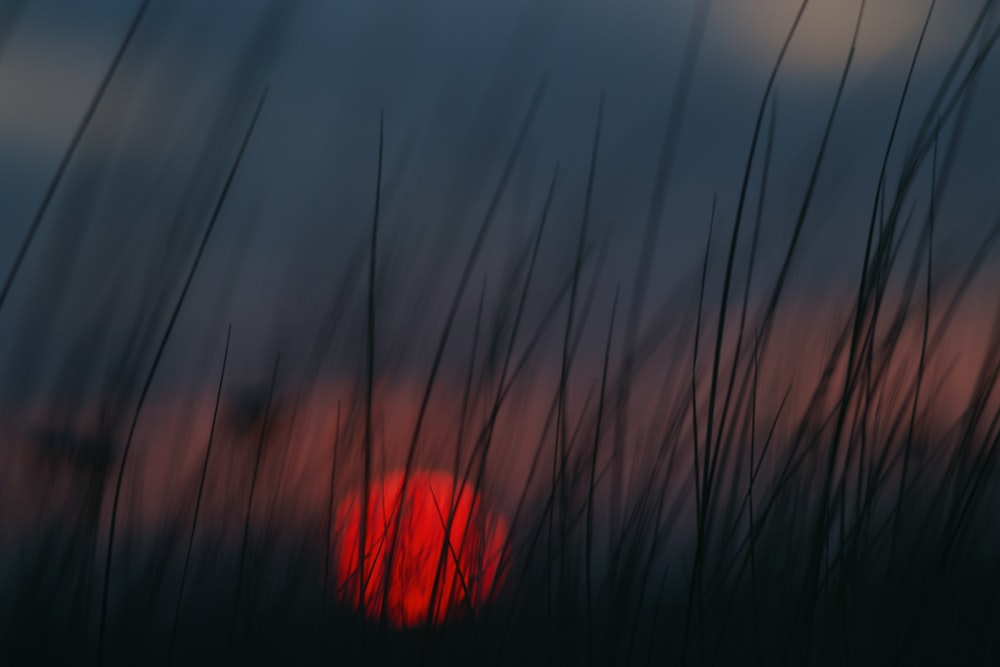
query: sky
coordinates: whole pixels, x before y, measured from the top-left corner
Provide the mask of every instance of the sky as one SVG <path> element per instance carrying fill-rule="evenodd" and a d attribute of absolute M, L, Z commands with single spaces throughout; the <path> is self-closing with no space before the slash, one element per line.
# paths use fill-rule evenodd
<path fill-rule="evenodd" d="M 673 116 L 680 122 L 658 235 L 648 247 L 651 265 L 645 321 L 663 343 L 638 381 L 627 465 L 637 475 L 659 470 L 659 448 L 646 446 L 670 418 L 662 408 L 670 398 L 686 400 L 699 277 L 710 233 L 706 323 L 720 307 L 722 277 L 755 123 L 771 69 L 799 6 L 798 0 L 423 0 L 152 0 L 74 154 L 0 312 L 0 428 L 8 442 L 36 443 L 39 428 L 92 434 L 108 411 L 121 439 L 255 108 L 266 90 L 262 111 L 171 332 L 138 431 L 127 487 L 147 495 L 142 511 L 169 516 L 199 464 L 227 332 L 232 332 L 225 391 L 228 416 L 262 403 L 277 355 L 281 358 L 280 406 L 303 406 L 294 439 L 274 473 L 293 507 L 322 507 L 336 402 L 358 399 L 365 374 L 367 286 L 381 119 L 384 133 L 376 270 L 375 399 L 383 465 L 401 463 L 451 301 L 458 292 L 459 311 L 424 428 L 420 465 L 445 467 L 454 435 L 481 293 L 486 331 L 510 332 L 510 312 L 551 184 L 558 173 L 516 352 L 544 322 L 548 331 L 499 419 L 496 438 L 507 448 L 491 462 L 493 484 L 530 478 L 536 443 L 559 379 L 566 301 L 555 301 L 571 275 L 583 220 L 588 221 L 578 318 L 587 317 L 570 393 L 570 415 L 582 414 L 598 377 L 611 313 L 617 312 L 612 368 L 618 372 L 661 152 Z M 782 429 L 803 414 L 857 288 L 879 171 L 929 0 L 868 0 L 854 56 L 805 221 L 772 350 L 761 375 L 761 414 L 776 418 L 793 386 Z M 8 0 L 0 5 L 0 276 L 6 275 L 53 176 L 139 5 L 136 0 Z M 985 244 L 1000 211 L 1000 58 L 991 50 L 960 112 L 964 130 L 951 153 L 955 117 L 944 124 L 933 243 L 936 319 L 953 318 L 950 334 L 928 364 L 925 401 L 942 432 L 964 412 L 995 330 L 997 252 L 988 253 L 984 272 L 959 313 L 944 315 L 943 299 Z M 762 211 L 751 298 L 761 306 L 788 248 L 844 68 L 861 3 L 853 0 L 811 0 L 775 80 L 737 247 L 727 346 L 748 271 L 752 218 Z M 983 5 L 980 0 L 940 0 L 934 8 L 887 167 L 891 193 L 934 95 Z M 901 408 L 920 350 L 920 319 L 911 312 L 883 387 L 888 413 Z M 459 279 L 533 96 L 544 80 L 544 91 L 463 292 Z M 902 210 L 913 212 L 893 290 L 905 274 L 930 205 L 930 164 L 920 169 Z M 672 111 L 698 10 L 708 11 L 681 115 Z M 0 486 L 11 499 L 48 490 L 14 465 L 3 465 Z M 604 100 L 589 216 L 583 214 L 601 96 Z M 479 372 L 503 353 L 501 337 L 479 343 Z M 775 124 L 765 200 L 758 197 L 770 118 Z M 978 48 L 1000 23 L 995 9 L 971 43 Z M 493 489 L 507 510 L 516 505 L 520 486 Z M 29 447 L 9 447 L 22 465 L 33 465 Z M 319 375 L 316 392 L 295 394 Z M 241 460 L 232 446 L 222 460 Z M 702 343 L 716 331 L 704 323 Z"/>
<path fill-rule="evenodd" d="M 275 348 L 306 349 L 318 334 L 335 285 L 359 269 L 350 259 L 367 251 L 373 210 L 380 114 L 384 114 L 384 165 L 379 254 L 386 347 L 435 333 L 536 85 L 545 77 L 545 93 L 503 197 L 474 282 L 488 274 L 492 298 L 500 299 L 503 270 L 532 237 L 557 162 L 559 178 L 542 252 L 539 284 L 554 285 L 570 270 L 581 222 L 599 98 L 606 96 L 588 231 L 594 254 L 608 241 L 595 308 L 604 321 L 616 286 L 630 292 L 683 55 L 696 13 L 695 0 L 369 1 L 153 0 L 57 191 L 0 317 L 5 389 L 28 392 L 84 380 L 120 352 L 160 299 L 175 294 L 258 98 L 268 88 L 264 109 L 193 284 L 176 336 L 194 370 L 216 357 L 228 323 L 233 324 L 248 374 L 263 373 Z M 654 305 L 693 285 L 716 204 L 714 256 L 722 257 L 732 227 L 755 119 L 771 67 L 800 3 L 796 0 L 713 0 L 708 9 L 655 246 L 649 301 Z M 0 266 L 7 270 L 79 121 L 139 5 L 133 0 L 12 0 L 0 12 Z M 922 0 L 870 0 L 866 5 L 851 70 L 803 233 L 793 288 L 804 295 L 843 291 L 856 283 L 879 170 L 909 63 L 930 3 Z M 850 45 L 860 2 L 812 0 L 776 80 L 776 132 L 761 232 L 759 286 L 777 269 L 802 200 Z M 940 193 L 935 250 L 939 275 L 958 271 L 981 246 L 1000 209 L 1000 95 L 998 58 L 990 54 L 973 95 L 946 192 Z M 888 168 L 893 185 L 928 104 L 981 6 L 979 0 L 948 0 L 934 9 Z M 907 203 L 924 218 L 931 189 L 919 184 Z M 759 188 L 759 156 L 750 190 Z"/>
<path fill-rule="evenodd" d="M 577 479 L 581 434 L 595 433 L 592 464 L 608 508 L 605 530 L 612 536 L 622 495 L 646 502 L 647 484 L 661 484 L 682 514 L 667 519 L 672 553 L 695 541 L 690 438 L 713 428 L 733 475 L 742 470 L 746 428 L 793 449 L 842 395 L 811 393 L 825 383 L 835 339 L 852 314 L 882 162 L 909 67 L 933 0 L 809 0 L 767 100 L 732 265 L 726 264 L 757 119 L 772 69 L 802 1 L 788 0 L 151 0 L 89 124 L 77 132 L 143 0 L 0 0 L 0 281 L 8 275 L 65 156 L 70 158 L 0 310 L 0 506 L 20 509 L 0 513 L 0 558 L 21 558 L 22 549 L 1 549 L 56 507 L 81 508 L 73 466 L 88 471 L 94 497 L 107 500 L 117 463 L 125 526 L 182 518 L 215 427 L 216 382 L 225 401 L 204 515 L 235 531 L 233 496 L 250 472 L 247 442 L 268 443 L 261 483 L 275 499 L 250 509 L 294 536 L 293 521 L 323 516 L 336 479 L 358 485 L 365 443 L 377 469 L 400 467 L 416 452 L 416 466 L 441 470 L 478 456 L 471 440 L 487 429 L 495 442 L 481 492 L 509 516 L 533 493 L 544 500 L 552 477 L 534 475 L 543 453 L 556 470 L 559 444 L 549 428 L 556 396 L 566 402 Z M 938 89 L 982 10 L 987 18 L 968 43 L 985 54 L 979 74 L 939 130 L 940 159 L 923 163 L 901 205 L 907 226 L 872 353 L 885 372 L 854 395 L 872 434 L 871 462 L 898 443 L 884 423 L 909 415 L 927 441 L 951 442 L 1000 338 L 1000 262 L 989 241 L 1000 224 L 1000 95 L 1000 11 L 993 0 L 937 0 L 887 161 L 888 192 L 893 194 Z M 787 247 L 799 239 L 768 356 L 754 369 L 753 404 L 706 410 L 710 349 L 694 360 L 690 348 L 714 341 L 723 379 L 733 362 L 749 373 L 751 343 Z M 513 358 L 527 360 L 500 414 L 490 414 L 528 258 L 544 218 L 544 232 Z M 634 379 L 624 371 L 636 279 L 645 256 L 651 264 L 638 342 L 657 342 Z M 933 315 L 919 288 L 894 339 L 893 314 L 910 268 L 915 283 L 929 271 L 917 237 L 933 223 Z M 375 247 L 372 423 L 365 425 L 369 258 Z M 607 335 L 613 388 L 624 374 L 633 400 L 594 407 Z M 453 298 L 457 314 L 432 397 L 425 390 Z M 983 253 L 982 274 L 953 313 L 945 304 Z M 752 265 L 751 312 L 737 349 L 735 322 Z M 566 307 L 579 244 L 582 269 L 576 302 Z M 559 371 L 578 331 L 581 346 L 564 383 Z M 792 234 L 824 146 L 799 238 Z M 942 335 L 925 355 L 924 313 Z M 669 180 L 657 180 L 664 146 L 672 147 Z M 734 269 L 728 306 L 722 306 L 727 265 Z M 264 420 L 272 368 L 278 389 Z M 71 466 L 40 473 L 47 457 Z M 331 468 L 341 434 L 347 454 Z M 994 391 L 981 414 L 1000 411 Z M 705 315 L 695 321 L 703 279 Z M 959 81 L 974 58 L 959 61 Z"/>

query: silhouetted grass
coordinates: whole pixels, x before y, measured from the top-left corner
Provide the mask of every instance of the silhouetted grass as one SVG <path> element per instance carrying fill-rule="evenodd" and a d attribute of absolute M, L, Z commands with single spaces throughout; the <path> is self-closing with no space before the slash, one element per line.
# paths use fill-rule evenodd
<path fill-rule="evenodd" d="M 263 404 L 244 411 L 246 419 L 219 420 L 234 330 L 228 333 L 207 430 L 191 415 L 192 442 L 207 443 L 183 497 L 151 523 L 124 483 L 142 468 L 130 458 L 163 355 L 264 105 L 261 96 L 188 263 L 172 268 L 180 288 L 175 300 L 157 300 L 165 326 L 132 342 L 151 353 L 127 428 L 105 415 L 125 408 L 73 405 L 65 429 L 52 415 L 27 438 L 40 499 L 13 545 L 2 542 L 0 658 L 7 664 L 333 664 L 660 665 L 993 664 L 1000 656 L 1000 537 L 994 533 L 1000 504 L 997 452 L 1000 447 L 1000 307 L 960 414 L 942 418 L 934 410 L 949 353 L 943 341 L 988 257 L 1000 226 L 995 224 L 957 277 L 944 276 L 934 255 L 941 210 L 977 75 L 997 41 L 985 4 L 923 115 L 894 190 L 888 178 L 901 118 L 935 4 L 928 11 L 900 94 L 872 201 L 861 270 L 849 301 L 822 304 L 835 323 L 809 377 L 783 377 L 785 354 L 801 331 L 788 296 L 852 64 L 864 3 L 783 253 L 760 301 L 750 287 L 765 276 L 757 255 L 778 121 L 776 79 L 808 2 L 803 2 L 776 58 L 758 106 L 730 235 L 719 258 L 713 241 L 722 222 L 713 197 L 703 257 L 683 308 L 669 301 L 647 317 L 651 265 L 708 8 L 699 4 L 685 52 L 631 288 L 606 294 L 604 266 L 609 240 L 594 233 L 590 212 L 601 191 L 599 152 L 606 99 L 599 99 L 586 182 L 573 190 L 555 166 L 532 233 L 501 280 L 488 279 L 483 257 L 545 94 L 545 78 L 529 98 L 454 284 L 440 299 L 447 310 L 416 376 L 411 420 L 384 414 L 392 385 L 410 379 L 383 359 L 421 345 L 414 333 L 386 327 L 396 285 L 385 280 L 383 158 L 399 140 L 381 116 L 371 231 L 345 267 L 334 267 L 329 307 L 305 356 L 306 370 L 277 386 L 278 350 Z M 509 523 L 501 586 L 491 604 L 477 605 L 475 573 L 457 573 L 466 601 L 435 626 L 437 602 L 456 588 L 444 573 L 462 549 L 443 539 L 424 625 L 400 629 L 388 619 L 389 581 L 371 582 L 377 559 L 392 569 L 403 512 L 393 510 L 391 540 L 366 553 L 368 525 L 360 525 L 357 572 L 334 572 L 341 544 L 336 502 L 354 488 L 365 498 L 389 469 L 403 470 L 402 500 L 413 472 L 426 465 L 449 471 L 460 489 L 469 482 Z M 542 256 L 542 243 L 557 193 L 583 205 L 574 247 L 559 247 L 557 261 Z M 62 162 L 0 292 L 0 308 L 70 158 L 122 54 L 118 53 Z M 249 483 L 227 484 L 246 452 L 230 451 L 258 427 Z M 295 455 L 323 474 L 319 493 L 285 470 Z M 460 519 L 458 497 L 436 506 L 446 536 Z M 382 591 L 381 618 L 359 612 L 372 588 Z M 180 447 L 152 475 L 181 475 Z M 472 310 L 470 340 L 458 340 L 466 308 Z M 324 369 L 330 356 L 355 375 Z M 310 411 L 314 400 L 328 401 L 320 418 Z M 543 262 L 553 284 L 542 285 L 537 270 Z M 469 284 L 482 277 L 478 298 L 467 296 Z M 291 418 L 275 419 L 282 398 Z M 305 436 L 312 419 L 326 428 Z M 301 443 L 322 440 L 316 452 Z"/>

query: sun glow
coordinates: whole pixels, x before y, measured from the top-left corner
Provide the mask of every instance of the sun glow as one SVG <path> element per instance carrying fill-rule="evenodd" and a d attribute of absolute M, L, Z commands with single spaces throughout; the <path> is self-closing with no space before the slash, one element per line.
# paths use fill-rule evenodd
<path fill-rule="evenodd" d="M 337 514 L 339 538 L 336 566 L 340 596 L 372 618 L 384 617 L 396 627 L 412 627 L 429 621 L 436 624 L 448 618 L 472 613 L 494 597 L 502 578 L 501 564 L 508 533 L 507 522 L 498 514 L 484 510 L 480 495 L 468 484 L 460 485 L 448 474 L 425 471 L 412 471 L 404 486 L 404 472 L 396 471 L 370 484 L 366 506 L 364 564 L 366 577 L 364 597 L 360 596 L 359 561 L 362 522 L 361 513 L 362 490 L 358 489 L 341 501 Z"/>

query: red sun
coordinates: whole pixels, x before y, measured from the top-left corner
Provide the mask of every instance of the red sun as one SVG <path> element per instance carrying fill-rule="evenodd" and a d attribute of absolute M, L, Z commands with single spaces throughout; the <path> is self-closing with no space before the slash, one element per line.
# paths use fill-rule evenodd
<path fill-rule="evenodd" d="M 470 484 L 459 485 L 449 474 L 425 471 L 411 471 L 403 494 L 404 473 L 398 470 L 370 484 L 366 511 L 364 563 L 366 578 L 364 597 L 359 595 L 359 548 L 361 537 L 361 490 L 354 491 L 340 503 L 337 514 L 340 537 L 336 565 L 338 589 L 343 598 L 373 618 L 385 617 L 396 627 L 411 627 L 430 621 L 436 624 L 449 617 L 465 615 L 478 609 L 495 595 L 501 580 L 500 566 L 508 530 L 506 521 L 498 514 L 486 511 L 479 495 Z"/>

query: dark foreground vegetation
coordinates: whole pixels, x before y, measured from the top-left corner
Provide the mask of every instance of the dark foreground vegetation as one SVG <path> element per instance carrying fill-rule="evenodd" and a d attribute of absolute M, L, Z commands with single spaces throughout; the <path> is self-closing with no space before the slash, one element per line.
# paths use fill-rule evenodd
<path fill-rule="evenodd" d="M 252 75 L 270 42 L 262 37 L 228 96 L 205 171 L 194 175 L 206 204 L 177 217 L 178 239 L 136 284 L 144 296 L 116 367 L 87 369 L 101 398 L 31 397 L 42 421 L 15 396 L 3 415 L 7 452 L 0 559 L 0 664 L 203 665 L 419 664 L 424 665 L 1000 665 L 1000 400 L 1000 302 L 975 290 L 993 265 L 994 222 L 965 264 L 946 273 L 934 263 L 939 214 L 980 72 L 1000 36 L 986 3 L 910 137 L 887 127 L 883 171 L 863 197 L 872 202 L 860 268 L 846 298 L 788 314 L 802 237 L 852 69 L 848 58 L 779 263 L 764 268 L 756 259 L 774 135 L 780 128 L 774 86 L 785 52 L 782 47 L 760 100 L 734 220 L 720 221 L 712 204 L 704 248 L 683 296 L 662 302 L 650 278 L 676 139 L 702 28 L 696 15 L 632 281 L 610 286 L 602 273 L 607 245 L 590 224 L 591 200 L 600 193 L 604 98 L 596 105 L 587 183 L 566 183 L 556 164 L 517 253 L 498 269 L 485 259 L 547 87 L 543 80 L 527 100 L 505 154 L 496 156 L 494 189 L 467 224 L 475 230 L 444 280 L 428 271 L 423 326 L 434 334 L 411 356 L 411 323 L 393 319 L 413 306 L 393 296 L 424 277 L 392 270 L 403 261 L 384 228 L 385 162 L 400 134 L 390 123 L 372 119 L 372 155 L 358 156 L 359 170 L 371 169 L 371 218 L 351 263 L 336 267 L 316 338 L 262 360 L 252 391 L 231 378 L 232 351 L 242 332 L 217 322 L 205 360 L 189 444 L 170 450 L 143 421 L 157 411 L 157 380 L 182 353 L 170 347 L 189 301 L 205 286 L 198 273 L 270 99 Z M 427 467 L 472 481 L 511 523 L 503 583 L 491 604 L 459 609 L 439 625 L 403 629 L 359 613 L 338 587 L 333 555 L 339 547 L 334 505 L 349 489 L 368 488 L 385 470 Z M 23 287 L 21 270 L 46 224 L 49 207 L 132 38 L 130 32 L 83 118 L 3 280 L 0 327 L 19 327 L 5 301 Z M 572 241 L 544 268 L 551 202 L 555 197 L 577 198 L 582 213 Z M 792 345 L 817 311 L 832 322 L 808 372 L 786 377 Z M 402 376 L 415 385 L 411 417 L 394 431 L 382 391 Z M 317 395 L 331 386 L 315 449 L 297 451 Z M 176 481 L 154 518 L 142 514 L 163 477 Z M 948 375 L 956 344 L 973 359 L 974 373 Z M 961 309 L 972 308 L 984 328 L 970 341 Z M 323 482 L 307 487 L 290 471 L 299 465 Z M 107 312 L 135 305 L 125 287 Z M 82 332 L 76 344 L 100 348 L 100 334 Z M 900 85 L 899 110 L 907 109 L 909 78 Z"/>

